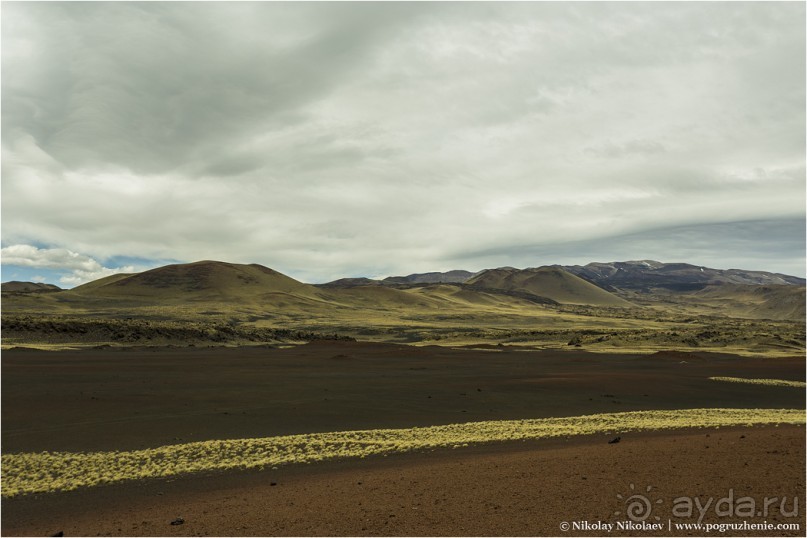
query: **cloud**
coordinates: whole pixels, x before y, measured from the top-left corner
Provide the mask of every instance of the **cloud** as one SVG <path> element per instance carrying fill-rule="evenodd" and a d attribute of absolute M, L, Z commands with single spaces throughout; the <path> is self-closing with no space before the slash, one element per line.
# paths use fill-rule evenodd
<path fill-rule="evenodd" d="M 113 268 L 107 268 L 94 259 L 66 249 L 41 249 L 31 245 L 18 244 L 0 248 L 0 259 L 3 265 L 7 265 L 32 268 L 42 268 L 68 272 L 59 279 L 62 284 L 73 286 L 114 274 L 135 272 L 135 266 L 128 266 Z M 42 281 L 45 277 L 33 276 L 34 281 Z"/>
<path fill-rule="evenodd" d="M 639 139 L 618 143 L 609 141 L 597 147 L 588 147 L 583 151 L 596 157 L 613 158 L 619 158 L 632 155 L 639 156 L 650 156 L 666 152 L 665 146 L 658 141 Z"/>
<path fill-rule="evenodd" d="M 103 260 L 118 256 L 189 261 L 208 258 L 261 263 L 314 282 L 350 275 L 402 273 L 435 269 L 461 253 L 502 249 L 515 257 L 524 244 L 542 248 L 692 225 L 778 220 L 791 224 L 805 217 L 805 36 L 803 3 L 503 3 L 9 3 L 3 13 L 2 223 L 4 244 L 51 245 Z M 725 242 L 715 239 L 710 247 L 719 254 Z"/>

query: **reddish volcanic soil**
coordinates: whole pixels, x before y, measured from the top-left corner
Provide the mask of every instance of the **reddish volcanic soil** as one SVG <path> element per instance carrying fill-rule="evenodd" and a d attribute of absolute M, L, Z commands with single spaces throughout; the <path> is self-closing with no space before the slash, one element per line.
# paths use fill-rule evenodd
<path fill-rule="evenodd" d="M 382 427 L 402 427 L 493 419 L 531 418 L 648 409 L 711 407 L 804 408 L 804 389 L 709 381 L 710 376 L 756 377 L 804 380 L 804 359 L 756 359 L 714 354 L 600 355 L 581 352 L 498 352 L 348 343 L 319 343 L 296 348 L 95 350 L 75 352 L 4 351 L 2 358 L 2 447 L 7 452 L 54 450 L 76 451 L 130 449 L 201 440 Z M 71 535 L 629 535 L 629 530 L 561 530 L 560 523 L 625 521 L 626 504 L 616 495 L 646 494 L 663 527 L 660 532 L 632 531 L 634 535 L 705 535 L 705 529 L 677 530 L 666 525 L 698 520 L 672 516 L 674 498 L 695 496 L 702 503 L 728 496 L 753 498 L 761 510 L 765 497 L 787 498 L 783 514 L 778 503 L 747 523 L 798 523 L 802 530 L 729 530 L 722 535 L 804 535 L 805 429 L 793 425 L 625 434 L 617 445 L 602 436 L 503 444 L 284 467 L 277 470 L 219 473 L 118 484 L 69 492 L 2 500 L 2 535 L 48 535 L 61 531 Z M 717 517 L 713 508 L 707 510 L 703 523 L 739 522 L 736 517 Z M 796 496 L 799 500 L 798 517 L 786 517 Z M 169 525 L 178 516 L 185 520 L 182 525 Z"/>
<path fill-rule="evenodd" d="M 399 535 L 512 535 L 707 535 L 705 530 L 677 530 L 669 524 L 697 522 L 697 509 L 692 518 L 672 516 L 673 500 L 682 496 L 698 498 L 703 506 L 714 498 L 702 523 L 741 523 L 744 518 L 716 517 L 714 503 L 732 493 L 735 500 L 749 495 L 761 510 L 765 497 L 786 497 L 784 513 L 793 511 L 793 497 L 799 497 L 798 517 L 782 515 L 779 501 L 765 516 L 746 519 L 750 523 L 796 523 L 804 530 L 805 460 L 804 427 L 784 426 L 659 433 L 626 434 L 619 444 L 608 444 L 605 437 L 509 444 L 430 453 L 287 467 L 272 471 L 220 474 L 114 485 L 72 492 L 3 501 L 2 535 L 46 536 L 62 530 L 66 536 L 125 535 L 210 535 L 214 536 Z M 624 499 L 635 492 L 645 494 L 654 507 L 647 521 L 662 524 L 661 532 L 560 530 L 561 523 L 626 521 Z M 730 531 L 722 534 L 758 536 L 803 535 L 803 531 Z M 178 517 L 184 518 L 182 526 L 169 524 Z"/>

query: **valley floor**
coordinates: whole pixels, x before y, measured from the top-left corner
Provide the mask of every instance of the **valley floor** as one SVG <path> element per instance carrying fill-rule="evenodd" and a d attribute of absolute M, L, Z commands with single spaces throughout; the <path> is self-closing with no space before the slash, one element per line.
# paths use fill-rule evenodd
<path fill-rule="evenodd" d="M 668 352 L 621 354 L 590 353 L 582 350 L 526 351 L 504 346 L 473 349 L 322 341 L 296 347 L 91 349 L 55 352 L 13 349 L 2 354 L 2 447 L 4 455 L 47 451 L 86 452 L 141 449 L 200 441 L 381 428 L 406 428 L 478 421 L 566 417 L 640 410 L 713 408 L 805 410 L 804 356 L 765 358 L 725 354 Z M 615 433 L 487 444 L 305 464 L 280 465 L 277 469 L 222 471 L 128 481 L 62 492 L 28 494 L 2 498 L 2 535 L 172 535 L 627 535 L 628 531 L 561 529 L 560 523 L 625 521 L 626 499 L 637 492 L 647 496 L 664 525 L 698 521 L 672 514 L 673 500 L 683 496 L 704 501 L 728 496 L 789 499 L 783 510 L 771 508 L 767 517 L 722 517 L 710 510 L 702 523 L 799 523 L 800 531 L 727 531 L 724 535 L 803 535 L 805 430 L 803 425 L 743 426 L 620 434 L 621 442 L 609 444 Z M 782 379 L 794 383 L 777 385 L 719 381 L 710 378 Z M 703 535 L 706 531 L 663 528 L 659 535 Z M 794 496 L 802 500 L 797 517 L 787 517 Z"/>
<path fill-rule="evenodd" d="M 520 351 L 514 348 L 454 349 L 444 347 L 323 341 L 282 349 L 259 347 L 235 348 L 146 348 L 94 349 L 70 351 L 5 350 L 2 355 L 2 446 L 3 452 L 129 450 L 198 441 L 379 428 L 402 428 L 477 421 L 557 417 L 656 409 L 707 408 L 805 408 L 804 389 L 714 381 L 709 377 L 765 378 L 804 381 L 804 357 L 758 358 L 724 354 L 665 352 L 642 354 L 604 354 L 575 350 L 553 351 Z"/>

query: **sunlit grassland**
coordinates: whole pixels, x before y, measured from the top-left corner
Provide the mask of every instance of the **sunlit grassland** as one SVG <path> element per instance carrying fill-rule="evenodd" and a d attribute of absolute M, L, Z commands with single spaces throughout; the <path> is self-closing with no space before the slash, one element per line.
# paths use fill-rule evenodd
<path fill-rule="evenodd" d="M 6 454 L 2 455 L 2 496 L 9 497 L 25 494 L 65 490 L 130 480 L 166 477 L 195 472 L 234 469 L 255 469 L 288 464 L 307 463 L 338 458 L 354 458 L 440 448 L 457 448 L 473 444 L 637 431 L 764 424 L 805 424 L 805 412 L 798 409 L 716 409 L 659 410 L 588 415 L 573 417 L 465 423 L 416 428 L 349 431 L 246 439 L 216 440 L 166 446 L 142 450 L 86 453 L 51 452 Z"/>
<path fill-rule="evenodd" d="M 96 311 L 69 308 L 51 298 L 52 307 L 36 309 L 22 298 L 14 298 L 19 304 L 4 305 L 2 348 L 19 346 L 46 349 L 65 349 L 104 346 L 211 346 L 300 343 L 306 339 L 265 337 L 265 332 L 298 331 L 353 337 L 359 341 L 451 346 L 498 344 L 536 349 L 569 350 L 578 346 L 587 351 L 610 353 L 650 353 L 669 350 L 718 352 L 752 356 L 785 357 L 804 354 L 804 324 L 791 321 L 753 320 L 672 314 L 654 309 L 632 309 L 513 304 L 508 307 L 421 309 L 410 306 L 348 308 L 344 307 L 302 309 L 291 306 L 279 308 L 245 303 L 204 302 L 178 305 L 141 305 L 99 304 Z M 28 330 L 14 329 L 21 319 L 31 326 Z"/>
<path fill-rule="evenodd" d="M 237 286 L 226 293 L 194 291 L 189 295 L 170 286 L 143 296 L 129 294 L 110 296 L 75 291 L 44 294 L 3 295 L 3 348 L 24 347 L 63 349 L 104 346 L 223 346 L 301 343 L 307 339 L 278 335 L 279 331 L 309 332 L 355 338 L 359 341 L 451 346 L 499 344 L 535 349 L 566 350 L 577 348 L 604 353 L 649 353 L 666 350 L 703 351 L 774 357 L 802 355 L 805 349 L 804 320 L 771 320 L 731 318 L 732 313 L 685 307 L 689 303 L 650 299 L 645 306 L 624 307 L 537 303 L 520 297 L 443 285 L 401 289 L 371 287 L 331 290 L 308 287 L 278 293 L 246 294 Z"/>
<path fill-rule="evenodd" d="M 807 387 L 807 383 L 799 381 L 784 380 L 778 379 L 747 378 L 729 377 L 719 377 L 709 377 L 710 380 L 727 382 L 740 383 L 754 384 L 772 386 L 777 386 L 801 388 Z"/>

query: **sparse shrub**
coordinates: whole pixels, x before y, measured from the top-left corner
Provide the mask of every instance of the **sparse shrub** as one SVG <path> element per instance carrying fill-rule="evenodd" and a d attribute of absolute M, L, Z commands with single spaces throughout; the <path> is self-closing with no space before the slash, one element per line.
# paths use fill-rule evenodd
<path fill-rule="evenodd" d="M 197 442 L 131 451 L 80 453 L 49 452 L 2 454 L 2 496 L 7 497 L 33 493 L 66 490 L 128 480 L 174 476 L 180 474 L 212 470 L 251 469 L 297 463 L 307 463 L 338 458 L 350 458 L 446 447 L 462 447 L 478 443 L 588 435 L 599 433 L 760 424 L 805 424 L 804 411 L 799 409 L 685 409 L 625 412 L 542 419 L 476 422 L 404 429 L 383 429 L 292 435 L 263 438 Z"/>

